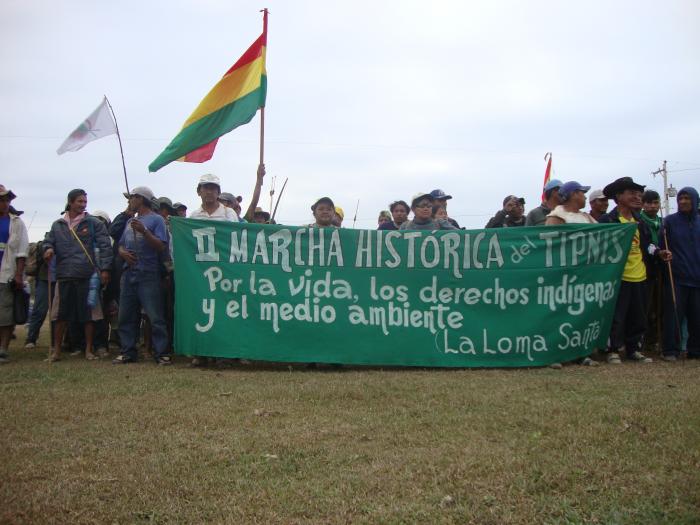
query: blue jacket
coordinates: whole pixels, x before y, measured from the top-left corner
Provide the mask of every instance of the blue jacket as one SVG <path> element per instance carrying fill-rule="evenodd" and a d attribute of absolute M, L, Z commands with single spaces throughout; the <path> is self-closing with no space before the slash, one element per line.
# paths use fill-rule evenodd
<path fill-rule="evenodd" d="M 677 199 L 684 194 L 691 196 L 692 208 L 691 213 L 677 212 L 668 216 L 664 219 L 665 238 L 662 243 L 668 242 L 668 248 L 673 253 L 672 266 L 675 281 L 678 285 L 693 287 L 700 287 L 700 217 L 698 213 L 698 191 L 691 187 L 684 187 L 677 193 Z"/>

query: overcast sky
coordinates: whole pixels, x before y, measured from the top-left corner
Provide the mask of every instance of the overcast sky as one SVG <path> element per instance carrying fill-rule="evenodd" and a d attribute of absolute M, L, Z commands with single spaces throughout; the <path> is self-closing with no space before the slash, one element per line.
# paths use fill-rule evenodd
<path fill-rule="evenodd" d="M 62 141 L 107 95 L 114 108 L 123 140 L 130 186 L 147 185 L 156 193 L 195 207 L 198 176 L 209 171 L 221 177 L 224 191 L 250 197 L 258 159 L 259 118 L 221 138 L 213 159 L 205 164 L 173 163 L 151 175 L 146 167 L 168 144 L 197 104 L 262 31 L 261 7 L 270 8 L 267 63 L 266 156 L 267 175 L 261 205 L 268 210 L 270 182 L 275 175 L 278 193 L 286 176 L 290 179 L 276 217 L 280 223 L 299 224 L 311 222 L 310 203 L 327 194 L 346 210 L 346 226 L 350 226 L 359 199 L 357 227 L 376 227 L 376 216 L 390 202 L 439 187 L 454 196 L 448 210 L 464 227 L 481 228 L 509 193 L 525 196 L 527 211 L 539 203 L 546 151 L 553 151 L 555 177 L 601 188 L 619 176 L 627 176 L 660 191 L 663 183 L 650 174 L 668 159 L 669 181 L 677 188 L 700 183 L 700 1 L 624 1 L 332 2 L 238 2 L 229 0 L 133 2 L 3 0 L 0 4 L 0 153 L 1 181 L 18 195 L 14 205 L 24 210 L 32 241 L 41 237 L 62 209 L 68 190 L 80 186 L 88 192 L 89 210 L 105 209 L 112 217 L 125 206 L 123 175 L 116 136 L 95 141 L 76 153 L 55 154 Z"/>

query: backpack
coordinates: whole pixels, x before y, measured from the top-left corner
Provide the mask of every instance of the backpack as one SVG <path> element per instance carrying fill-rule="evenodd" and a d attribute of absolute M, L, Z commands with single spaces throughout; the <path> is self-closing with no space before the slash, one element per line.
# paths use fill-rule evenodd
<path fill-rule="evenodd" d="M 42 255 L 43 250 L 42 249 L 43 242 L 41 241 L 34 243 L 30 243 L 25 265 L 25 274 L 28 276 L 32 276 L 36 277 L 38 275 L 40 266 L 43 262 Z"/>

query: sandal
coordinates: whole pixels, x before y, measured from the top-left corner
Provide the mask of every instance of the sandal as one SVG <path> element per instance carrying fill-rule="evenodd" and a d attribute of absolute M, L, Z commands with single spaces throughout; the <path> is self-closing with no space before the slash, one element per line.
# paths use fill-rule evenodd
<path fill-rule="evenodd" d="M 98 360 L 99 358 L 98 356 L 91 352 L 86 352 L 85 356 L 86 360 L 92 361 L 93 360 Z"/>
<path fill-rule="evenodd" d="M 61 357 L 60 352 L 57 352 L 53 350 L 51 350 L 48 357 L 45 361 L 49 363 L 51 363 L 56 362 L 61 360 Z"/>

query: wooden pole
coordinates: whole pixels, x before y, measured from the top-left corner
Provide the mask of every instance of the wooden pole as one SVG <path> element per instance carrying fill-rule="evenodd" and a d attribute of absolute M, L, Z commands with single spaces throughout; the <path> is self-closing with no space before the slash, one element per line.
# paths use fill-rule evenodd
<path fill-rule="evenodd" d="M 678 315 L 677 300 L 675 290 L 675 286 L 672 269 L 671 262 L 667 260 L 666 263 L 671 289 L 671 293 L 673 305 L 673 315 L 676 327 L 676 335 L 678 339 L 679 348 L 682 342 L 682 334 Z M 663 237 L 666 245 L 666 249 L 669 250 L 669 241 L 665 227 L 663 218 L 663 214 L 661 214 L 661 228 Z"/>
<path fill-rule="evenodd" d="M 357 214 L 359 209 L 359 204 L 360 200 L 358 199 L 354 216 L 353 221 L 353 230 L 355 227 L 356 222 L 357 218 Z"/>
<path fill-rule="evenodd" d="M 128 194 L 130 193 L 124 156 L 122 143 L 115 114 L 111 105 L 106 95 L 104 97 L 106 101 L 112 115 L 114 121 L 119 144 L 121 157 L 123 168 L 124 177 L 127 193 Z"/>
<path fill-rule="evenodd" d="M 273 222 L 275 217 L 276 212 L 283 194 L 288 181 L 288 178 L 286 178 L 281 189 L 271 217 L 271 222 Z"/>
<path fill-rule="evenodd" d="M 260 131 L 259 164 L 264 164 L 264 141 L 265 119 L 265 106 L 260 108 Z M 263 33 L 265 36 L 265 49 L 267 49 L 267 32 L 268 10 L 269 9 L 265 8 L 260 11 L 263 13 Z"/>

